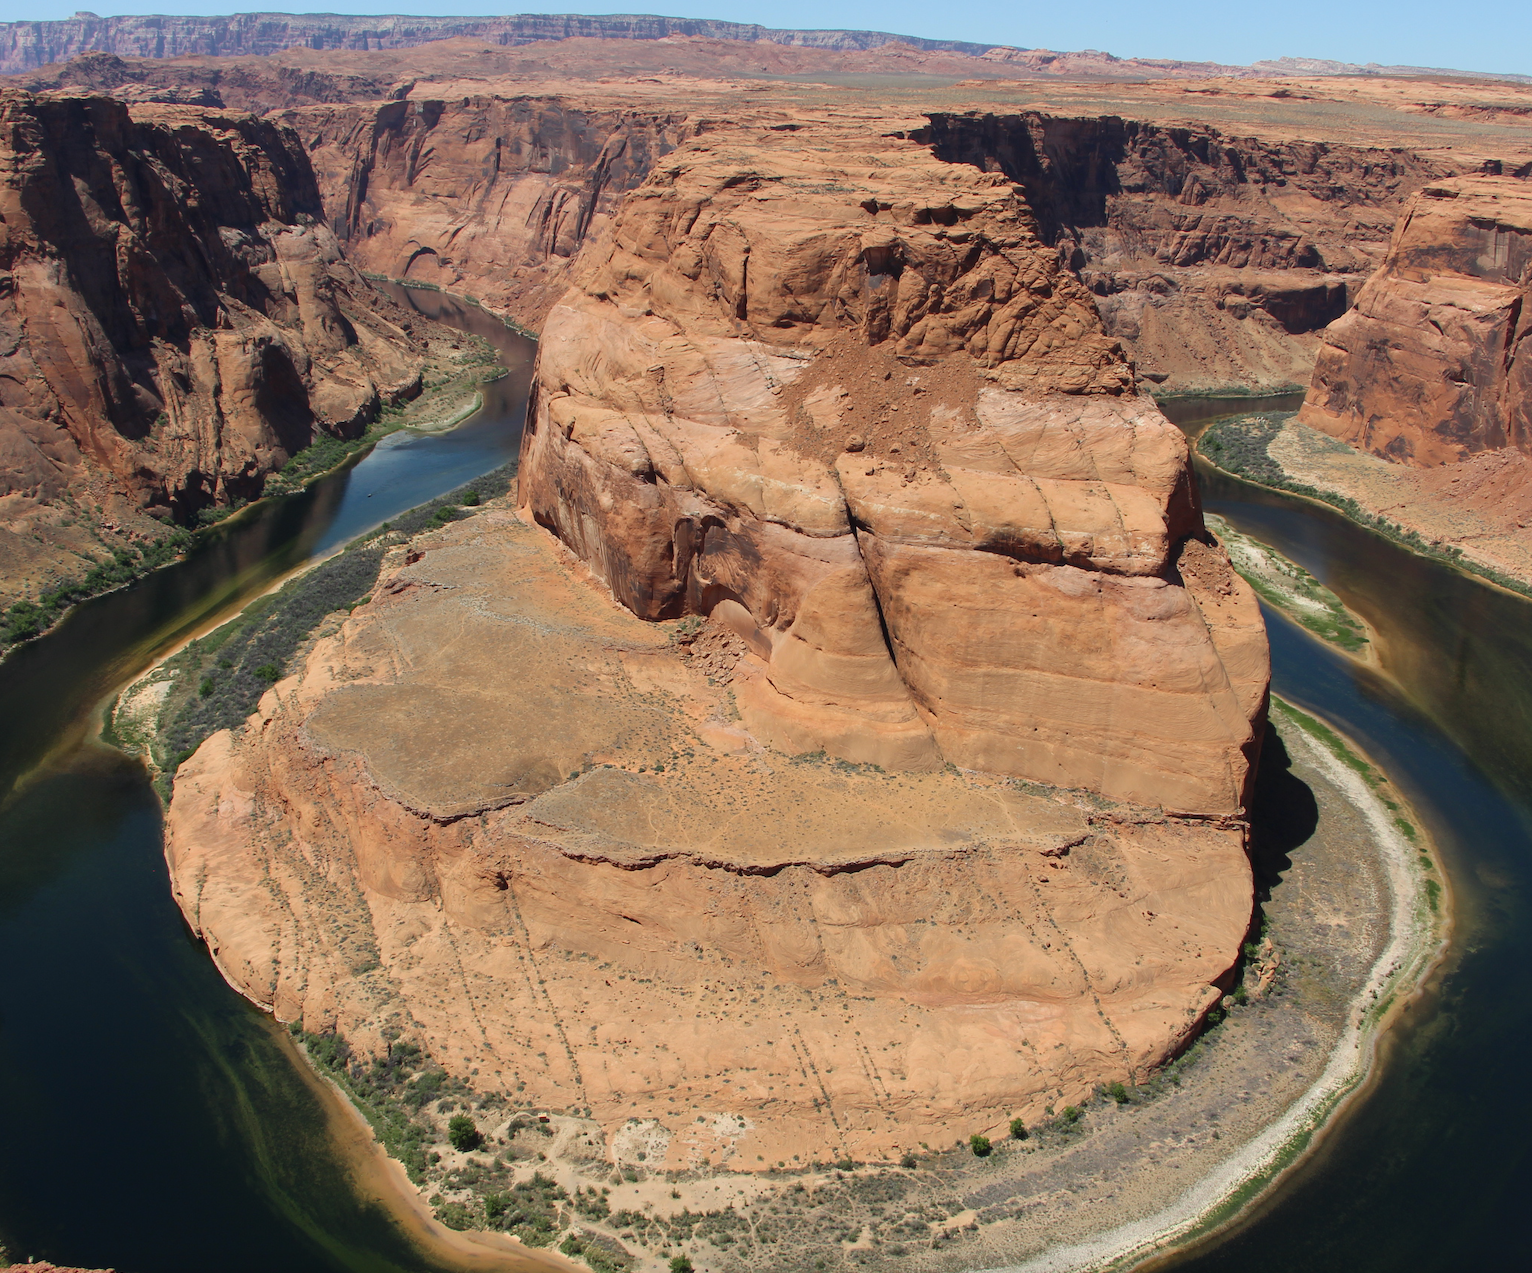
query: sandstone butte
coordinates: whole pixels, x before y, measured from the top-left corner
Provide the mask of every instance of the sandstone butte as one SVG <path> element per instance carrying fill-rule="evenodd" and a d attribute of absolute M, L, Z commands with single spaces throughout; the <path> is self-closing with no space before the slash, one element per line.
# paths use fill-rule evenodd
<path fill-rule="evenodd" d="M 70 501 L 96 506 L 105 526 L 147 537 L 159 530 L 151 517 L 189 521 L 202 509 L 259 495 L 265 476 L 319 436 L 355 437 L 383 406 L 418 394 L 434 326 L 408 316 L 369 285 L 344 258 L 330 229 L 304 148 L 291 129 L 243 113 L 159 104 L 127 105 L 105 97 L 46 97 L 0 89 L 0 543 L 6 559 L 0 574 L 0 598 L 24 576 L 67 569 L 77 549 L 100 551 L 68 517 Z"/>
<path fill-rule="evenodd" d="M 1236 959 L 1253 904 L 1242 814 L 1265 708 L 1268 648 L 1256 600 L 1203 529 L 1184 438 L 1136 388 L 1132 367 L 1010 177 L 938 158 L 927 141 L 828 112 L 699 131 L 659 161 L 579 256 L 543 330 L 515 509 L 495 506 L 393 552 L 372 599 L 323 638 L 242 729 L 213 735 L 176 773 L 166 846 L 178 901 L 235 986 L 277 1014 L 372 1049 L 401 1034 L 418 1040 L 452 1072 L 523 1105 L 586 1112 L 620 1161 L 638 1136 L 651 1164 L 747 1169 L 845 1154 L 874 1158 L 996 1127 L 1160 1065 L 1192 1036 Z"/>

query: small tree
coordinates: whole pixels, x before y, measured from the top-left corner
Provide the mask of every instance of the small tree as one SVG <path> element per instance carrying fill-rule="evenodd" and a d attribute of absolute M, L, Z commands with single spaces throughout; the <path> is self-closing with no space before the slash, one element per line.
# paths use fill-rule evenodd
<path fill-rule="evenodd" d="M 978 1133 L 971 1135 L 969 1142 L 972 1153 L 980 1158 L 989 1156 L 992 1150 L 991 1141 L 986 1137 Z"/>
<path fill-rule="evenodd" d="M 454 1149 L 461 1151 L 467 1151 L 477 1148 L 482 1141 L 482 1137 L 471 1117 L 463 1114 L 457 1114 L 448 1123 L 448 1138 Z"/>
<path fill-rule="evenodd" d="M 685 1254 L 672 1257 L 669 1263 L 670 1273 L 693 1273 L 693 1265 Z"/>
<path fill-rule="evenodd" d="M 1106 1094 L 1119 1105 L 1123 1105 L 1129 1102 L 1129 1094 L 1123 1083 L 1115 1081 L 1106 1086 Z"/>
<path fill-rule="evenodd" d="M 1020 1117 L 1015 1117 L 1010 1122 L 1009 1129 L 1011 1137 L 1016 1140 L 1026 1140 L 1028 1137 L 1028 1132 L 1024 1120 Z"/>

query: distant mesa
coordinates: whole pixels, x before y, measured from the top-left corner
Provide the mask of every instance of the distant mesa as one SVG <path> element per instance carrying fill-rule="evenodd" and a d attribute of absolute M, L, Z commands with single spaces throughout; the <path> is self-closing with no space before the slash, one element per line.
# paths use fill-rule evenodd
<path fill-rule="evenodd" d="M 717 20 L 638 15 L 522 14 L 490 17 L 249 13 L 216 16 L 130 15 L 103 17 L 81 10 L 65 20 L 0 23 L 0 74 L 17 74 L 93 52 L 148 58 L 267 55 L 291 48 L 370 51 L 405 48 L 443 39 L 469 38 L 507 46 L 576 38 L 642 40 L 693 37 L 841 51 L 866 51 L 897 44 L 924 53 L 955 53 L 1007 64 L 1008 69 L 1044 76 L 1086 74 L 1101 78 L 1143 79 L 1173 76 L 1388 75 L 1431 73 L 1429 68 L 1349 64 L 1320 59 L 1283 57 L 1245 67 L 1167 59 L 1125 59 L 1095 50 L 1064 52 L 960 41 L 928 39 L 879 31 L 779 29 Z M 1456 75 L 1532 82 L 1532 77 L 1454 71 Z"/>

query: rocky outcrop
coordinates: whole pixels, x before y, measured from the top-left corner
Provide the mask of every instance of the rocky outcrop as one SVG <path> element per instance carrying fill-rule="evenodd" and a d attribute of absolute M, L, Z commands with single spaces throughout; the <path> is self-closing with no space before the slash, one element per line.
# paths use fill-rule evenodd
<path fill-rule="evenodd" d="M 1183 437 L 1135 389 L 1124 353 L 1102 330 L 1089 294 L 1041 240 L 1022 190 L 1006 176 L 939 160 L 918 143 L 827 123 L 792 122 L 701 137 L 667 158 L 623 206 L 610 232 L 583 254 L 574 287 L 546 323 L 522 458 L 521 502 L 577 552 L 636 614 L 653 619 L 695 613 L 718 616 L 749 645 L 754 662 L 737 695 L 751 732 L 781 748 L 917 770 L 953 762 L 1187 811 L 1230 815 L 1242 808 L 1267 683 L 1265 635 L 1252 597 L 1218 551 L 1205 545 Z"/>
<path fill-rule="evenodd" d="M 1250 918 L 1251 880 L 1241 826 L 1070 796 L 998 777 L 949 769 L 903 774 L 764 748 L 738 717 L 759 667 L 723 614 L 705 625 L 646 623 L 612 601 L 545 532 L 493 507 L 394 551 L 370 600 L 316 645 L 298 674 L 275 685 L 244 729 L 216 734 L 178 771 L 167 821 L 167 855 L 179 905 L 233 984 L 283 1019 L 342 1034 L 363 1057 L 404 1036 L 482 1093 L 580 1117 L 584 1159 L 654 1170 L 755 1170 L 840 1157 L 877 1160 L 1045 1115 L 1103 1082 L 1139 1080 L 1183 1046 L 1227 981 Z M 857 627 L 867 591 L 843 573 L 817 593 L 820 629 Z"/>
<path fill-rule="evenodd" d="M 651 1167 L 753 1169 L 844 1154 L 877 1158 L 1042 1112 L 1104 1080 L 1137 1078 L 1182 1048 L 1226 980 L 1251 915 L 1242 813 L 1268 680 L 1265 637 L 1256 601 L 1203 530 L 1183 436 L 1140 394 L 1122 349 L 1102 331 L 1089 293 L 1044 241 L 1017 183 L 845 119 L 800 113 L 703 132 L 662 158 L 580 255 L 542 334 L 516 513 L 496 506 L 393 551 L 370 601 L 336 626 L 241 730 L 213 735 L 176 774 L 166 849 L 180 905 L 234 984 L 282 1017 L 342 1033 L 364 1052 L 406 1034 L 479 1089 L 582 1115 L 596 1156 L 620 1161 L 639 1127 Z"/>
<path fill-rule="evenodd" d="M 408 100 L 292 110 L 280 116 L 303 137 L 323 191 L 331 225 L 353 263 L 370 272 L 469 293 L 536 326 L 566 285 L 567 264 L 586 238 L 603 227 L 619 200 L 644 179 L 654 162 L 693 130 L 684 112 L 584 108 L 553 98 L 531 99 L 488 94 L 442 100 L 419 95 Z"/>
<path fill-rule="evenodd" d="M 1328 328 L 1300 419 L 1365 451 L 1420 468 L 1456 464 L 1486 451 L 1510 448 L 1532 456 L 1532 233 L 1532 184 L 1510 177 L 1476 177 L 1434 182 L 1419 193 L 1401 216 L 1384 263 L 1359 294 L 1355 308 Z"/>
<path fill-rule="evenodd" d="M 1178 127 L 1118 117 L 1066 118 L 1033 112 L 1013 116 L 936 114 L 917 135 L 945 157 L 1004 172 L 1022 184 L 1038 216 L 1040 234 L 1076 269 L 1095 295 L 1106 332 L 1124 341 L 1143 375 L 1166 391 L 1295 389 L 1307 385 L 1322 329 L 1346 311 L 1351 296 L 1380 261 L 1398 208 L 1422 184 L 1445 173 L 1441 161 L 1394 148 L 1244 138 L 1204 124 Z"/>
<path fill-rule="evenodd" d="M 418 391 L 425 344 L 402 329 L 400 314 L 347 265 L 322 218 L 318 189 L 295 134 L 254 117 L 163 104 L 133 108 L 102 98 L 41 98 L 8 91 L 0 96 L 0 270 L 6 287 L 0 307 L 5 497 L 46 498 L 58 494 L 86 468 L 107 474 L 139 507 L 183 518 L 209 504 L 258 493 L 264 475 L 323 433 L 349 438 L 366 428 L 381 404 Z"/>

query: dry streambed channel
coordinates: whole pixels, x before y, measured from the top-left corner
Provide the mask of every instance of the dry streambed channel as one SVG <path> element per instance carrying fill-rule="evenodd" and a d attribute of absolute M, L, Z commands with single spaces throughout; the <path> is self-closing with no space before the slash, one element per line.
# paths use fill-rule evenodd
<path fill-rule="evenodd" d="M 1290 1164 L 1367 1067 L 1377 1024 L 1403 1007 L 1438 946 L 1447 896 L 1428 846 L 1434 831 L 1453 863 L 1452 792 L 1421 782 L 1423 754 L 1454 773 L 1474 763 L 1404 700 L 1358 716 L 1337 677 L 1371 675 L 1272 615 L 1280 693 L 1267 743 L 1253 844 L 1262 914 L 1217 1025 L 1165 1072 L 1107 1091 L 977 1155 L 972 1145 L 921 1146 L 898 1165 L 840 1163 L 766 1176 L 667 1176 L 580 1157 L 580 1121 L 551 1111 L 478 1109 L 468 1091 L 446 1093 L 421 1119 L 442 1138 L 425 1192 L 438 1217 L 461 1229 L 503 1228 L 511 1203 L 547 1218 L 522 1238 L 598 1266 L 663 1265 L 682 1252 L 698 1267 L 839 1267 L 890 1262 L 934 1268 L 1102 1266 L 1135 1259 L 1159 1245 L 1212 1229 Z M 159 813 L 142 766 L 89 740 L 78 710 L 53 722 L 65 744 L 6 801 L 0 948 L 43 972 L 3 991 L 6 1144 L 24 1149 L 0 1173 L 0 1234 L 10 1254 L 148 1269 L 263 1267 L 392 1269 L 473 1262 L 397 1220 L 401 1203 L 331 1133 L 334 1109 L 294 1067 L 279 1032 L 226 988 L 178 923 L 158 857 Z M 111 1197 L 83 1218 L 72 1200 L 70 1159 L 84 1143 L 115 1182 Z M 443 1133 L 453 1112 L 469 1112 L 488 1138 L 476 1148 L 453 1150 Z M 1388 709 L 1418 746 L 1401 756 L 1388 729 Z M 1315 718 L 1336 703 L 1350 744 Z M 1410 776 L 1397 788 L 1359 750 Z M 5 685 L 8 710 L 28 699 Z M 106 1125 L 102 1106 L 126 1111 Z"/>

